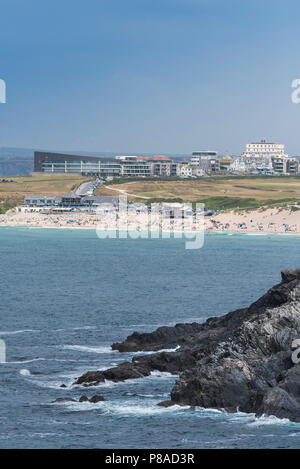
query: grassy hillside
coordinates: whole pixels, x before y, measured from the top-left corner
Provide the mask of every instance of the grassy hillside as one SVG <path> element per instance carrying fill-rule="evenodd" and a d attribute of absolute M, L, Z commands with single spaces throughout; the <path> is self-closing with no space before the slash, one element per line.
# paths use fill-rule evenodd
<path fill-rule="evenodd" d="M 100 186 L 97 190 L 97 194 L 106 195 L 117 195 L 119 190 L 124 191 L 129 194 L 128 199 L 141 201 L 148 203 L 167 200 L 197 202 L 204 202 L 209 209 L 255 208 L 263 206 L 278 205 L 283 205 L 292 202 L 300 201 L 300 177 L 218 177 L 214 178 L 204 178 L 192 180 L 174 180 L 170 181 L 152 180 L 129 181 L 121 184 L 111 184 L 108 186 Z"/>
<path fill-rule="evenodd" d="M 58 176 L 52 175 L 50 176 L 28 176 L 14 177 L 12 178 L 14 182 L 10 183 L 4 183 L 0 182 L 0 213 L 3 213 L 10 208 L 19 204 L 22 203 L 25 195 L 62 195 L 75 188 L 88 178 L 75 175 L 66 175 Z"/>

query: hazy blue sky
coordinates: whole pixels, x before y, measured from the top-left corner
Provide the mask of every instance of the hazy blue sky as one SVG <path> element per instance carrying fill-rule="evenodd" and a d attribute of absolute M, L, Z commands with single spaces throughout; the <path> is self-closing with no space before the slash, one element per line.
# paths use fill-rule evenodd
<path fill-rule="evenodd" d="M 34 147 L 65 151 L 79 150 L 96 151 L 175 153 L 189 153 L 193 150 L 203 148 L 216 149 L 221 152 L 241 152 L 247 142 L 263 138 L 285 143 L 289 153 L 300 155 L 300 106 L 291 102 L 291 80 L 300 77 L 300 0 L 10 0 L 0 0 L 0 77 L 7 83 L 7 104 L 0 104 L 0 146 Z"/>

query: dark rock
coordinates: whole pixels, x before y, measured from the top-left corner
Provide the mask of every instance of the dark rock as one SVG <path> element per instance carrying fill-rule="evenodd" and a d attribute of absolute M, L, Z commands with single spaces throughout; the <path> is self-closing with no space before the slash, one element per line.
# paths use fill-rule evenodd
<path fill-rule="evenodd" d="M 107 379 L 115 382 L 149 376 L 152 371 L 157 370 L 179 375 L 171 393 L 171 401 L 175 404 L 221 409 L 231 412 L 241 411 L 285 417 L 295 421 L 300 421 L 300 365 L 295 365 L 291 358 L 291 345 L 293 340 L 300 336 L 300 269 L 293 271 L 282 271 L 282 282 L 277 284 L 248 308 L 239 309 L 223 316 L 210 318 L 204 324 L 178 324 L 174 327 L 161 327 L 152 333 L 142 334 L 135 332 L 122 343 L 113 344 L 112 348 L 121 351 L 154 351 L 173 348 L 179 345 L 179 349 L 173 352 L 162 352 L 133 357 L 132 362 L 126 362 L 104 371 L 91 371 L 80 377 L 75 383 L 89 386 L 103 382 Z"/>
<path fill-rule="evenodd" d="M 190 324 L 177 324 L 173 327 L 162 326 L 152 333 L 142 333 L 135 332 L 122 343 L 114 343 L 111 349 L 123 352 L 154 351 L 158 351 L 162 349 L 170 349 L 188 342 L 190 335 L 194 335 L 197 330 L 201 330 L 201 325 L 195 323 Z"/>
<path fill-rule="evenodd" d="M 58 403 L 73 402 L 78 402 L 75 399 L 71 398 L 58 398 L 53 401 L 51 402 L 54 403 Z"/>
<path fill-rule="evenodd" d="M 281 273 L 282 282 L 285 283 L 291 282 L 292 280 L 296 280 L 294 279 L 300 280 L 300 269 L 295 269 L 297 270 L 283 270 Z"/>
<path fill-rule="evenodd" d="M 263 399 L 263 401 L 257 413 L 257 416 L 267 415 L 271 416 L 275 416 L 279 418 L 287 418 L 292 421 L 300 422 L 300 403 L 293 396 L 289 394 L 284 390 L 278 387 L 276 387 L 267 391 Z"/>
<path fill-rule="evenodd" d="M 60 387 L 62 388 L 66 388 L 67 386 L 65 384 L 61 384 Z"/>
<path fill-rule="evenodd" d="M 282 372 L 281 378 L 278 383 L 278 386 L 283 389 L 290 394 L 294 396 L 300 400 L 300 365 L 298 364 L 299 365 L 295 365 L 291 368 Z"/>
<path fill-rule="evenodd" d="M 103 371 L 90 371 L 78 378 L 74 384 L 81 384 L 89 386 L 93 386 L 97 384 L 102 383 L 106 380 L 117 382 L 124 381 L 128 379 L 135 379 L 148 376 L 155 370 L 163 372 L 168 372 L 173 374 L 177 374 L 189 367 L 193 366 L 195 362 L 195 358 L 192 352 L 188 350 L 180 352 L 164 352 L 142 356 L 137 356 L 132 359 L 132 362 L 124 362 L 117 366 Z"/>
<path fill-rule="evenodd" d="M 104 397 L 101 395 L 94 395 L 93 397 L 89 399 L 89 402 L 93 403 L 97 403 L 101 401 L 104 401 Z"/>
<path fill-rule="evenodd" d="M 84 395 L 80 397 L 79 402 L 86 402 L 90 400 L 88 399 L 87 396 Z"/>
<path fill-rule="evenodd" d="M 156 405 L 163 407 L 167 407 L 166 408 L 174 405 L 174 401 L 173 403 L 171 400 L 168 400 L 160 402 Z"/>
<path fill-rule="evenodd" d="M 115 367 L 107 370 L 101 371 L 90 371 L 78 378 L 75 384 L 83 384 L 88 386 L 92 386 L 97 384 L 102 383 L 106 380 L 109 380 L 114 382 L 123 381 L 129 379 L 139 378 L 146 375 L 146 370 L 144 374 L 138 371 L 138 367 L 134 367 L 132 363 L 125 362 Z"/>

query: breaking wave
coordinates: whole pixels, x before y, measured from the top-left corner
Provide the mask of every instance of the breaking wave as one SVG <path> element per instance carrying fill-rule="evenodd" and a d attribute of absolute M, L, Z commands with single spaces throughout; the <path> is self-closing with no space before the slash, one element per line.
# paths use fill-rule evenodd
<path fill-rule="evenodd" d="M 63 345 L 62 348 L 68 350 L 73 350 L 83 352 L 93 353 L 100 354 L 108 353 L 112 353 L 114 352 L 110 346 L 91 346 L 73 345 Z"/>

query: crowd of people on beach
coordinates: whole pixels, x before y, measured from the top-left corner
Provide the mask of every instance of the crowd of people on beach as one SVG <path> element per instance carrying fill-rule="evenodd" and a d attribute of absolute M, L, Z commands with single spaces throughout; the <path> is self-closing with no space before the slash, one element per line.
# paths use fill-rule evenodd
<path fill-rule="evenodd" d="M 64 213 L 50 213 L 32 212 L 10 213 L 4 215 L 0 215 L 0 226 L 22 226 L 45 227 L 63 227 L 94 228 L 106 230 L 125 230 L 123 229 L 140 231 L 149 230 L 178 231 L 203 229 L 203 223 L 190 217 L 185 219 L 178 218 L 172 219 L 167 217 L 163 217 L 161 213 L 130 213 L 130 211 L 116 213 L 115 211 L 98 213 L 96 212 L 74 212 Z"/>
<path fill-rule="evenodd" d="M 151 230 L 174 231 L 199 231 L 204 230 L 208 231 L 250 233 L 256 232 L 275 233 L 300 233 L 300 211 L 292 211 L 286 208 L 274 210 L 269 209 L 263 210 L 221 212 L 212 217 L 190 217 L 184 218 L 178 217 L 172 218 L 163 216 L 159 213 L 120 211 L 85 212 L 75 211 L 64 213 L 18 212 L 11 210 L 6 214 L 0 216 L 0 226 L 22 226 L 45 227 L 58 227 L 95 228 L 107 230 L 130 230 L 147 231 Z"/>
<path fill-rule="evenodd" d="M 210 219 L 211 225 L 207 224 L 206 230 L 222 231 L 247 232 L 275 232 L 273 233 L 282 232 L 297 232 L 297 227 L 295 224 L 281 223 L 269 222 L 265 224 L 251 219 L 249 223 L 244 222 L 246 221 L 229 223 L 229 222 L 224 223 L 220 221 L 214 219 Z"/>

